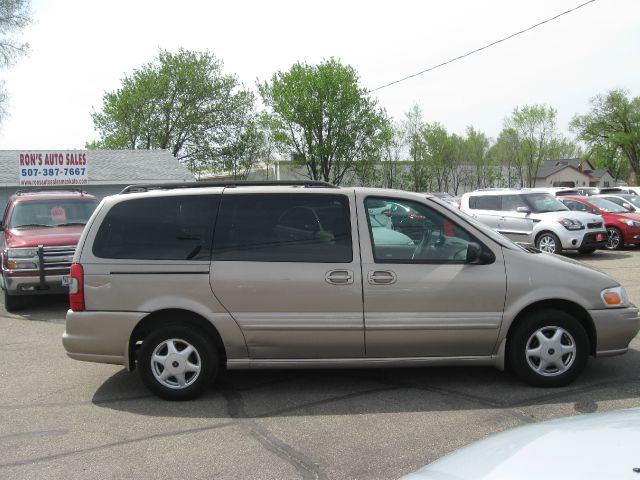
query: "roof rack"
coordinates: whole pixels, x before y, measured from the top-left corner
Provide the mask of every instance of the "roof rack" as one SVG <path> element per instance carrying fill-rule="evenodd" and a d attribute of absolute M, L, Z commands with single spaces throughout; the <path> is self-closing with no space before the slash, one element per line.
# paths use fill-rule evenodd
<path fill-rule="evenodd" d="M 14 194 L 19 196 L 24 195 L 36 193 L 48 194 L 53 193 L 77 193 L 81 195 L 87 194 L 87 192 L 81 189 L 77 188 L 58 188 L 60 189 L 52 188 L 32 188 L 28 189 L 21 189 L 17 190 Z"/>
<path fill-rule="evenodd" d="M 247 186 L 297 186 L 307 188 L 339 188 L 329 182 L 310 180 L 295 180 L 273 181 L 238 181 L 234 180 L 232 181 L 191 182 L 159 184 L 144 184 L 132 185 L 125 187 L 120 194 L 145 192 L 153 190 L 167 190 L 189 188 L 196 188 L 219 187 L 231 188 Z"/>

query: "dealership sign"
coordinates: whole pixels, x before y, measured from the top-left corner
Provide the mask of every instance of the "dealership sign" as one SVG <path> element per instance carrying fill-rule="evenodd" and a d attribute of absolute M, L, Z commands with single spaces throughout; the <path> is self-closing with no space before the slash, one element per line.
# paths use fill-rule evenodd
<path fill-rule="evenodd" d="M 19 186 L 45 186 L 68 185 L 88 185 L 88 170 L 87 153 L 82 151 L 56 152 L 27 152 L 19 153 Z"/>

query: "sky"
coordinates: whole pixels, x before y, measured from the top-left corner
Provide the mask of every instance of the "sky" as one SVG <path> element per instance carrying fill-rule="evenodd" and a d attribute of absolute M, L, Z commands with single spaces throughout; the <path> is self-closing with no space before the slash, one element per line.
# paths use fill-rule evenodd
<path fill-rule="evenodd" d="M 10 96 L 7 116 L 0 127 L 0 150 L 83 149 L 86 142 L 98 139 L 90 114 L 101 109 L 104 92 L 116 90 L 125 76 L 157 57 L 159 49 L 208 51 L 224 62 L 224 74 L 235 74 L 245 87 L 255 90 L 256 81 L 268 81 L 275 72 L 288 70 L 295 62 L 315 64 L 332 57 L 352 66 L 360 75 L 360 85 L 370 90 L 433 66 L 521 30 L 579 5 L 587 0 L 439 0 L 360 1 L 356 0 L 291 1 L 147 0 L 32 0 L 33 23 L 22 32 L 21 38 L 30 44 L 30 53 L 10 69 L 0 72 Z M 543 104 L 557 108 L 559 131 L 571 136 L 568 125 L 573 115 L 588 113 L 591 98 L 615 88 L 626 88 L 632 96 L 640 96 L 640 0 L 597 0 L 572 13 L 477 54 L 403 82 L 371 93 L 390 116 L 399 122 L 416 103 L 421 108 L 425 122 L 439 122 L 450 131 L 462 134 L 470 124 L 494 139 L 502 128 L 503 122 L 517 106 Z"/>

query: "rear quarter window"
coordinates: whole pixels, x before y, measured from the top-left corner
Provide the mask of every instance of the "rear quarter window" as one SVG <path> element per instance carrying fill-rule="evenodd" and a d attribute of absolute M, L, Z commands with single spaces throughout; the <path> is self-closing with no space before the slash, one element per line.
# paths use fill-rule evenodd
<path fill-rule="evenodd" d="M 501 197 L 496 195 L 486 195 L 484 196 L 471 196 L 469 199 L 469 209 L 486 210 L 501 210 Z"/>
<path fill-rule="evenodd" d="M 127 200 L 114 205 L 104 218 L 98 230 L 93 246 L 93 253 L 97 258 L 151 260 L 210 260 L 213 231 L 221 195 L 190 195 L 147 198 Z"/>

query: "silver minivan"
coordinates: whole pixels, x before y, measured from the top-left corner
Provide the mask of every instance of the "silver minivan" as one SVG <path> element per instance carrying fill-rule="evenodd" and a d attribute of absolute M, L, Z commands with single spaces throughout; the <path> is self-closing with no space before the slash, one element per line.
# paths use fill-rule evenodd
<path fill-rule="evenodd" d="M 105 198 L 92 216 L 80 240 L 70 274 L 70 303 L 63 343 L 69 357 L 79 360 L 117 364 L 140 371 L 142 380 L 155 394 L 168 399 L 193 399 L 216 378 L 219 369 L 361 367 L 451 365 L 490 365 L 511 370 L 529 384 L 548 387 L 564 385 L 576 378 L 590 357 L 623 354 L 640 328 L 638 309 L 631 304 L 623 287 L 607 275 L 572 260 L 522 248 L 439 199 L 409 192 L 366 188 L 337 188 L 321 182 L 256 183 L 128 187 L 122 194 Z M 387 204 L 396 206 L 385 222 L 375 221 Z"/>

